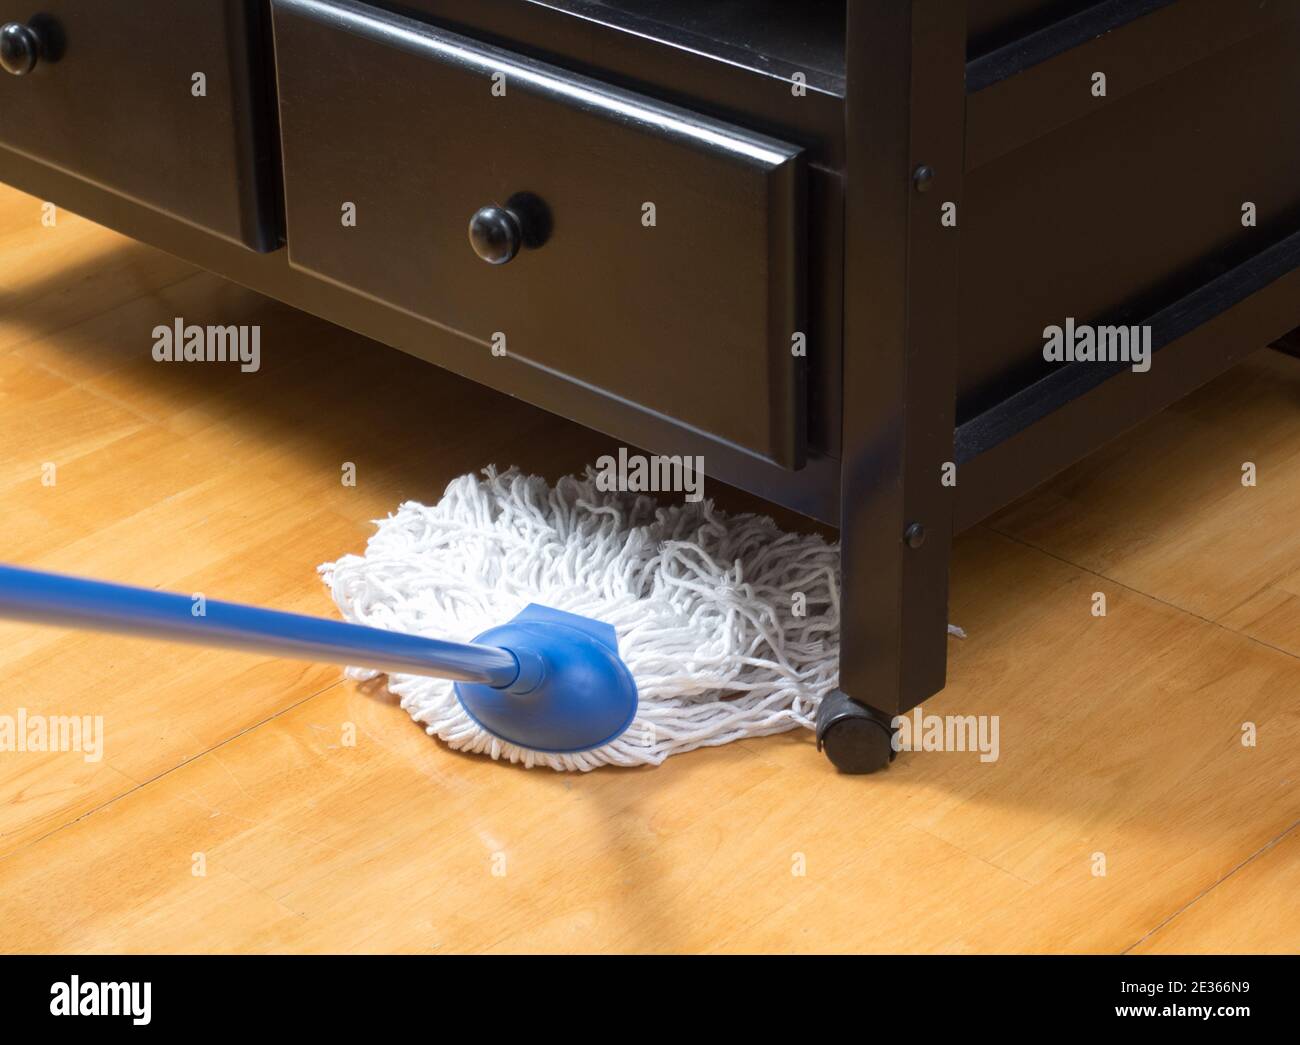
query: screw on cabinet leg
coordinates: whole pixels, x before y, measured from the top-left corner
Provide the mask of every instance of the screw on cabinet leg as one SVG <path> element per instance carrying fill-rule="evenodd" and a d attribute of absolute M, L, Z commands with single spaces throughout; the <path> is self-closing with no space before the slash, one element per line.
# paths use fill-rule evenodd
<path fill-rule="evenodd" d="M 816 719 L 816 736 L 818 749 L 824 751 L 831 762 L 840 772 L 848 774 L 866 774 L 885 768 L 897 754 L 892 743 L 894 731 L 887 716 L 883 713 L 854 701 L 838 689 L 827 694 L 819 707 Z"/>

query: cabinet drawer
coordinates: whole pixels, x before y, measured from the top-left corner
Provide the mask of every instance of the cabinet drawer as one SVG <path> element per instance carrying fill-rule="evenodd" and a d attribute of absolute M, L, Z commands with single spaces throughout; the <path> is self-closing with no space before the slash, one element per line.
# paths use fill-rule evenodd
<path fill-rule="evenodd" d="M 25 75 L 0 75 L 0 145 L 255 249 L 267 249 L 275 243 L 265 186 L 274 134 L 257 130 L 267 120 L 256 109 L 269 103 L 255 82 L 261 18 L 256 0 L 180 3 L 170 0 L 51 0 L 29 21 L 32 5 L 24 0 L 0 0 L 0 21 L 25 25 L 38 43 L 36 62 Z"/>
<path fill-rule="evenodd" d="M 624 399 L 789 468 L 801 465 L 804 445 L 802 360 L 790 348 L 802 326 L 803 170 L 798 148 L 417 22 L 349 1 L 275 0 L 273 7 L 290 263 L 468 336 L 485 352 L 504 335 L 508 356 L 574 382 L 571 416 L 582 422 L 585 395 Z M 503 237 L 518 229 L 525 243 L 507 263 L 487 264 L 472 249 L 467 231 L 476 212 L 493 205 L 507 209 Z"/>

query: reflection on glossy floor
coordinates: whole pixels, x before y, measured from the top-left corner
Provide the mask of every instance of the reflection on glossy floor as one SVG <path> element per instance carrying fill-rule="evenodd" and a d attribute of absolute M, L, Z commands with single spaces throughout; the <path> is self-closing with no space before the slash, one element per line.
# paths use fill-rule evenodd
<path fill-rule="evenodd" d="M 1001 716 L 999 761 L 958 753 L 904 754 L 885 775 L 838 778 L 801 733 L 690 753 L 655 769 L 560 776 L 453 754 L 423 734 L 382 691 L 341 680 L 337 669 L 0 624 L 0 714 L 103 715 L 106 747 L 98 763 L 76 754 L 0 753 L 0 923 L 8 950 L 499 950 L 1297 951 L 1300 947 L 1300 527 L 1300 359 L 1267 351 L 959 540 L 951 615 L 970 635 L 951 644 L 950 685 L 925 712 Z M 318 613 L 332 612 L 314 567 L 364 544 L 372 520 L 406 498 L 435 499 L 449 478 L 495 461 L 558 476 L 606 452 L 612 441 L 235 287 L 68 214 L 42 228 L 39 200 L 0 189 L 0 485 L 7 561 Z M 262 325 L 262 370 L 152 362 L 151 328 L 180 316 L 188 322 Z M 714 485 L 728 507 L 752 507 L 752 499 Z M 356 463 L 357 487 L 339 483 L 343 462 Z M 1242 463 L 1255 462 L 1258 485 L 1242 486 Z M 1093 616 L 1094 592 L 1106 594 L 1107 616 Z"/>

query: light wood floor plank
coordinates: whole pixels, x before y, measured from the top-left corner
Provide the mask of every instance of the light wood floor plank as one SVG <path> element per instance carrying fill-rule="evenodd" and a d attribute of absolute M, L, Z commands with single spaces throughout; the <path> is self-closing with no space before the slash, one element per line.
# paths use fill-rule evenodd
<path fill-rule="evenodd" d="M 1124 438 L 1112 443 L 992 519 L 990 527 L 1210 620 L 1240 621 L 1232 612 L 1276 587 L 1292 585 L 1300 567 L 1295 521 L 1300 515 L 1300 359 L 1262 350 L 1224 377 L 1170 408 Z M 1284 648 L 1300 654 L 1300 635 L 1282 636 Z M 1243 465 L 1254 465 L 1256 486 L 1243 486 Z"/>
<path fill-rule="evenodd" d="M 1300 928 L 1295 917 L 1296 898 L 1300 896 L 1300 824 L 1275 843 L 1259 853 L 1197 902 L 1182 911 L 1137 944 L 1131 954 L 1182 954 L 1210 949 L 1222 953 L 1253 953 L 1300 954 Z"/>

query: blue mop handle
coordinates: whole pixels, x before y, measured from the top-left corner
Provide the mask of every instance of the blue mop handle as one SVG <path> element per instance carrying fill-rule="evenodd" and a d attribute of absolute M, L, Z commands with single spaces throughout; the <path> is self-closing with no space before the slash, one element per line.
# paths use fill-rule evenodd
<path fill-rule="evenodd" d="M 248 650 L 286 657 L 452 679 L 506 689 L 520 676 L 520 657 L 509 648 L 444 641 L 343 622 L 207 599 L 198 615 L 198 598 L 26 569 L 0 564 L 0 617 L 187 642 L 205 646 Z M 530 660 L 537 655 L 521 649 L 518 653 Z"/>

